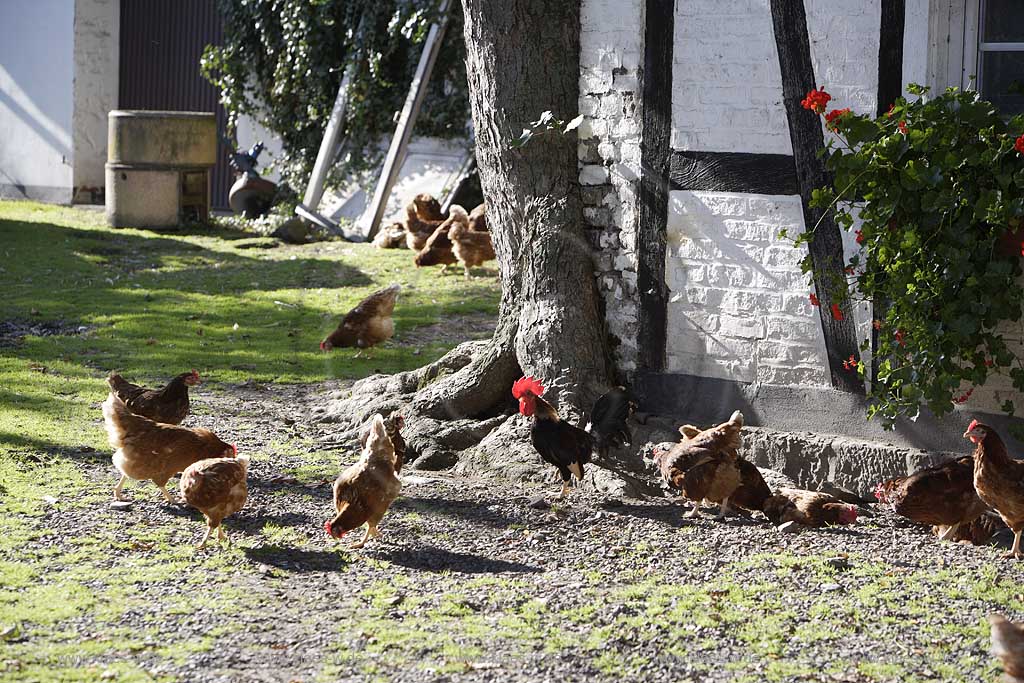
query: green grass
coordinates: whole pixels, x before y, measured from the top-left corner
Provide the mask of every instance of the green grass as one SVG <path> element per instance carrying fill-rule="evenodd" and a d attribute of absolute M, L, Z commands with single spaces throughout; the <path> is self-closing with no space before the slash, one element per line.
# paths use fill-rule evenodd
<path fill-rule="evenodd" d="M 113 368 L 140 382 L 156 383 L 194 366 L 208 382 L 312 382 L 334 378 L 357 378 L 415 368 L 444 354 L 454 343 L 433 343 L 421 348 L 402 339 L 420 326 L 439 322 L 446 314 L 495 313 L 499 288 L 494 277 L 480 277 L 467 283 L 459 276 L 440 276 L 438 269 L 415 269 L 409 252 L 338 242 L 264 249 L 238 248 L 254 242 L 247 235 L 210 228 L 171 232 L 108 228 L 99 212 L 21 202 L 0 202 L 0 277 L 5 295 L 0 302 L 0 320 L 36 322 L 61 320 L 90 328 L 83 335 L 28 337 L 21 346 L 0 351 L 0 452 L 105 445 L 94 405 L 105 396 L 104 376 Z M 337 323 L 337 319 L 371 291 L 395 282 L 405 285 L 395 313 L 396 339 L 367 353 L 340 349 L 326 356 L 318 351 L 318 343 Z"/>
<path fill-rule="evenodd" d="M 99 212 L 19 202 L 0 202 L 0 320 L 33 324 L 58 321 L 88 328 L 79 335 L 29 336 L 15 346 L 0 347 L 0 584 L 0 630 L 18 624 L 25 639 L 0 644 L 0 680 L 90 681 L 161 681 L 124 658 L 148 650 L 162 660 L 178 661 L 213 647 L 215 633 L 193 636 L 159 629 L 165 614 L 189 614 L 200 608 L 216 613 L 223 624 L 257 598 L 231 584 L 244 553 L 236 547 L 205 555 L 180 542 L 200 529 L 192 520 L 180 519 L 166 526 L 122 528 L 117 517 L 102 518 L 87 533 L 62 539 L 62 549 L 54 546 L 46 524 L 47 513 L 103 505 L 110 485 L 97 486 L 76 459 L 107 459 L 108 449 L 98 406 L 106 394 L 106 373 L 115 368 L 137 381 L 153 385 L 189 368 L 198 368 L 206 383 L 200 391 L 217 392 L 223 384 L 243 381 L 305 383 L 412 369 L 438 358 L 461 338 L 416 343 L 406 336 L 451 314 L 495 314 L 498 295 L 497 279 L 485 276 L 466 283 L 460 276 L 440 276 L 437 269 L 416 270 L 408 251 L 388 251 L 340 242 L 268 248 L 245 248 L 276 243 L 214 228 L 169 232 L 107 228 Z M 345 312 L 371 291 L 397 281 L 405 287 L 395 311 L 396 338 L 366 353 L 340 349 L 325 356 L 317 344 Z M 312 479 L 334 474 L 335 460 L 322 454 L 294 473 Z M 268 524 L 263 533 L 268 542 L 294 545 L 300 541 L 294 530 Z M 128 611 L 150 615 L 142 632 L 126 632 L 119 622 Z M 153 584 L 191 586 L 187 592 L 163 597 Z M 305 452 L 309 442 L 269 444 L 283 452 Z"/>

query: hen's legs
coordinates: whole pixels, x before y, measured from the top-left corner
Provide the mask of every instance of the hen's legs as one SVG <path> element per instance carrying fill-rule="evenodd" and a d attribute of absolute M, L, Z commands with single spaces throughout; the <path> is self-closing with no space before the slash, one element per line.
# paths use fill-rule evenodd
<path fill-rule="evenodd" d="M 113 491 L 113 496 L 114 500 L 120 501 L 124 501 L 128 500 L 122 493 L 122 489 L 124 485 L 127 480 L 127 476 L 122 474 L 120 478 Z"/>
<path fill-rule="evenodd" d="M 939 541 L 944 541 L 948 540 L 954 536 L 955 532 L 959 529 L 960 525 L 958 522 L 957 524 L 951 525 L 941 534 L 939 536 Z"/>
<path fill-rule="evenodd" d="M 166 489 L 166 482 L 162 484 L 157 484 L 166 502 L 170 504 L 174 504 L 174 501 Z"/>
<path fill-rule="evenodd" d="M 207 524 L 206 532 L 202 540 L 195 548 L 200 550 L 204 548 L 212 532 L 212 527 Z"/>
<path fill-rule="evenodd" d="M 719 511 L 715 517 L 715 520 L 719 521 L 722 520 L 730 509 L 729 506 L 729 498 L 727 497 L 721 502 Z"/>
<path fill-rule="evenodd" d="M 570 487 L 568 482 L 563 481 L 562 488 L 559 496 L 557 497 L 560 499 L 566 498 L 570 490 Z"/>
<path fill-rule="evenodd" d="M 218 541 L 227 543 L 230 547 L 231 543 L 224 529 L 222 524 L 218 528 Z"/>
<path fill-rule="evenodd" d="M 349 547 L 350 550 L 358 549 L 363 547 L 367 541 L 372 535 L 376 535 L 375 530 L 371 531 L 372 527 L 368 522 L 365 534 L 361 540 L 355 544 Z"/>
<path fill-rule="evenodd" d="M 700 503 L 697 501 L 691 501 L 692 506 L 691 510 L 684 514 L 684 518 L 695 518 L 699 515 L 700 509 Z"/>
<path fill-rule="evenodd" d="M 1024 532 L 1024 529 L 1013 532 L 1015 533 L 1014 542 L 1010 552 L 1003 556 L 1009 558 L 1024 559 L 1024 553 L 1020 550 L 1022 532 Z"/>
<path fill-rule="evenodd" d="M 469 266 L 464 266 L 464 276 L 467 281 L 471 279 L 470 270 Z"/>

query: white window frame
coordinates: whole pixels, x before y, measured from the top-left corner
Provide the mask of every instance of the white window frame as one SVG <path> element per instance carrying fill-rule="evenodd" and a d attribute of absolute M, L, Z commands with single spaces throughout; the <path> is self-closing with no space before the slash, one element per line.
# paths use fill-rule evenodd
<path fill-rule="evenodd" d="M 939 93 L 949 87 L 981 89 L 983 61 L 980 57 L 982 52 L 1009 51 L 1024 51 L 1024 42 L 985 43 L 981 41 L 981 31 L 984 0 L 918 0 L 928 3 L 928 39 L 929 43 L 927 83 L 934 93 Z"/>
<path fill-rule="evenodd" d="M 934 93 L 940 93 L 948 87 L 968 88 L 976 86 L 979 46 L 978 42 L 981 0 L 929 0 L 928 53 L 927 84 Z"/>

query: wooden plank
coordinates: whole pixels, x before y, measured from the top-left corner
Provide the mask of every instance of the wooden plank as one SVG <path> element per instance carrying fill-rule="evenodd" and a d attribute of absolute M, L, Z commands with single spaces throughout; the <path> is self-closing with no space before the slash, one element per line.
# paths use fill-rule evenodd
<path fill-rule="evenodd" d="M 756 193 L 770 195 L 791 195 L 800 194 L 794 161 L 792 155 L 767 154 L 676 151 L 672 153 L 670 176 L 672 190 L 683 190 Z"/>
<path fill-rule="evenodd" d="M 349 63 L 344 73 L 332 110 L 304 196 L 303 203 L 306 209 L 316 214 L 324 191 L 324 184 L 338 145 L 338 139 L 345 122 L 348 102 L 348 93 L 359 59 L 355 58 Z M 354 45 L 359 45 L 362 34 L 364 17 L 360 22 L 356 31 Z"/>
<path fill-rule="evenodd" d="M 815 272 L 815 284 L 820 304 L 819 310 L 832 383 L 836 389 L 853 393 L 864 393 L 864 385 L 857 375 L 841 367 L 845 358 L 859 354 L 852 308 L 848 300 L 833 300 L 826 283 L 845 282 L 843 242 L 839 229 L 829 213 L 810 207 L 811 193 L 815 189 L 832 184 L 832 178 L 818 154 L 825 144 L 819 115 L 801 106 L 801 101 L 816 85 L 810 51 L 805 10 L 803 0 L 770 0 L 771 12 L 781 71 L 783 96 L 802 202 L 805 227 L 815 232 L 808 246 Z M 834 302 L 839 304 L 844 319 L 836 320 L 831 314 L 831 306 Z"/>
<path fill-rule="evenodd" d="M 368 239 L 372 239 L 379 228 L 390 195 L 405 159 L 407 149 L 417 117 L 426 93 L 426 87 L 438 55 L 448 23 L 449 17 L 450 0 L 443 0 L 439 10 L 440 19 L 432 25 L 426 38 L 420 60 L 404 105 L 371 202 L 359 223 L 366 232 Z"/>
<path fill-rule="evenodd" d="M 675 8 L 675 0 L 646 0 L 646 12 L 641 156 L 640 213 L 637 243 L 640 247 L 637 270 L 637 286 L 640 300 L 638 364 L 641 369 L 656 371 L 665 368 L 668 290 L 665 277 L 669 179 L 671 159 L 672 81 Z"/>
<path fill-rule="evenodd" d="M 906 0 L 882 0 L 879 39 L 877 107 L 877 116 L 883 116 L 890 107 L 903 93 L 904 40 L 906 23 Z M 871 331 L 871 364 L 870 379 L 873 383 L 878 376 L 879 362 L 878 354 L 879 340 L 879 330 L 872 326 Z M 889 301 L 875 300 L 871 304 L 872 318 L 882 318 L 885 314 Z"/>

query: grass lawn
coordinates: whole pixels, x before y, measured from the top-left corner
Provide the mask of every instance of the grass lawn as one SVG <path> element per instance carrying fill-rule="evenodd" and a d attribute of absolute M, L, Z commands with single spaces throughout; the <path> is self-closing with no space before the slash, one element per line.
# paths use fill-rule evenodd
<path fill-rule="evenodd" d="M 680 520 L 682 510 L 662 500 L 614 501 L 584 490 L 541 511 L 528 502 L 556 485 L 403 470 L 403 492 L 382 522 L 383 537 L 354 552 L 324 538 L 322 523 L 331 510 L 330 478 L 356 455 L 337 432 L 311 415 L 329 382 L 418 367 L 469 336 L 485 334 L 497 308 L 498 286 L 493 274 L 470 281 L 412 267 L 410 253 L 335 242 L 293 247 L 224 230 L 161 232 L 108 229 L 98 212 L 0 201 L 0 497 L 0 682 L 275 681 L 310 683 L 345 681 L 683 681 L 897 683 L 994 680 L 998 665 L 988 652 L 988 613 L 1024 619 L 1024 564 L 999 559 L 1000 548 L 943 544 L 882 510 L 854 526 L 784 535 L 757 520 Z M 252 456 L 249 503 L 226 522 L 233 546 L 196 551 L 203 527 L 195 511 L 164 504 L 151 483 L 131 485 L 132 509 L 114 511 L 107 505 L 115 479 L 99 409 L 111 368 L 150 385 L 194 366 L 203 376 L 187 426 L 207 426 Z M 394 281 L 405 285 L 396 310 L 396 338 L 379 349 L 320 354 L 317 343 L 359 298 Z M 12 340 L 12 330 L 67 331 Z"/>
<path fill-rule="evenodd" d="M 102 212 L 21 202 L 0 202 L 0 373 L 0 617 L 0 634 L 15 624 L 20 632 L 47 631 L 78 614 L 116 621 L 123 609 L 117 605 L 161 565 L 160 575 L 177 571 L 185 578 L 189 568 L 158 531 L 148 541 L 167 551 L 156 563 L 148 562 L 112 573 L 101 591 L 88 581 L 104 571 L 91 562 L 118 547 L 110 529 L 74 539 L 75 553 L 27 550 L 47 537 L 45 518 L 58 498 L 63 511 L 102 505 L 109 492 L 93 483 L 73 459 L 94 453 L 96 462 L 110 458 L 98 406 L 107 393 L 104 377 L 117 368 L 129 379 L 152 385 L 193 367 L 200 371 L 206 392 L 237 382 L 309 383 L 411 369 L 437 358 L 461 340 L 432 332 L 436 323 L 456 315 L 484 321 L 496 312 L 499 289 L 493 270 L 467 283 L 460 275 L 440 276 L 438 269 L 416 270 L 408 250 L 378 250 L 368 245 L 333 242 L 299 246 L 281 245 L 275 240 L 215 228 L 160 232 L 106 227 Z M 60 634 L 17 667 L 24 680 L 137 680 L 151 680 L 124 663 L 100 669 L 80 666 L 82 658 L 98 652 L 119 653 L 142 647 L 139 634 L 126 634 L 111 626 L 99 641 L 80 642 L 75 633 Z M 343 314 L 371 291 L 395 282 L 404 285 L 395 314 L 396 338 L 369 353 L 341 348 L 326 356 L 317 345 Z M 10 339 L 11 325 L 54 327 L 70 333 Z M 164 654 L 171 659 L 208 642 L 186 638 L 180 652 L 171 647 Z M 194 567 L 203 573 L 225 567 L 223 559 L 213 558 Z M 0 636 L 0 680 L 6 680 L 4 661 L 4 636 Z M 40 578 L 57 570 L 61 581 L 41 584 Z M 110 638 L 120 641 L 112 652 Z"/>
<path fill-rule="evenodd" d="M 427 340 L 423 345 L 402 339 L 453 314 L 495 314 L 500 288 L 492 275 L 467 282 L 459 275 L 440 276 L 438 268 L 416 270 L 409 252 L 338 242 L 293 247 L 235 232 L 199 229 L 184 233 L 108 228 L 100 212 L 22 202 L 0 202 L 0 278 L 4 295 L 0 302 L 0 320 L 32 324 L 55 321 L 87 330 L 77 335 L 29 337 L 21 345 L 0 349 L 0 454 L 22 448 L 105 447 L 105 436 L 95 423 L 95 404 L 106 396 L 105 375 L 118 368 L 128 379 L 151 384 L 196 367 L 205 380 L 214 384 L 249 380 L 290 383 L 361 377 L 415 368 L 442 355 L 459 340 Z M 405 286 L 395 311 L 396 339 L 369 353 L 341 349 L 325 356 L 317 345 L 343 314 L 371 291 L 395 282 Z"/>

